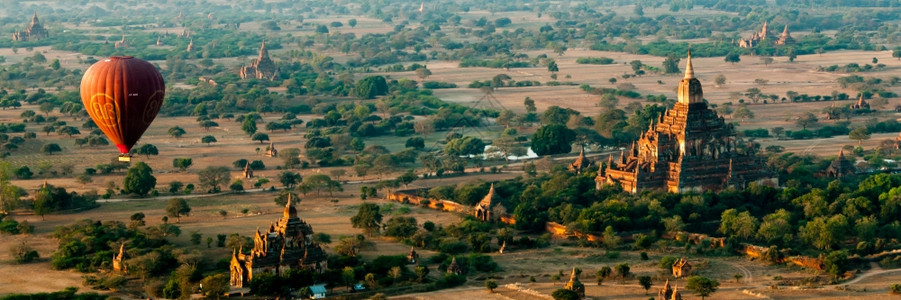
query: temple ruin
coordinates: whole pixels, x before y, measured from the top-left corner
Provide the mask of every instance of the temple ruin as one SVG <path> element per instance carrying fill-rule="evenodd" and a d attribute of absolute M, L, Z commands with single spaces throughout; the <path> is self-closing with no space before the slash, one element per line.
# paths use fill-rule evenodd
<path fill-rule="evenodd" d="M 253 236 L 254 246 L 249 254 L 245 254 L 240 250 L 234 251 L 230 263 L 230 286 L 237 288 L 243 288 L 252 280 L 254 275 L 262 272 L 283 275 L 289 270 L 297 268 L 308 269 L 322 273 L 327 267 L 327 256 L 323 249 L 312 240 L 313 231 L 311 226 L 297 216 L 297 212 L 289 195 L 282 217 L 275 224 L 271 224 L 267 232 L 260 233 L 259 228 Z"/>
<path fill-rule="evenodd" d="M 838 179 L 847 176 L 853 175 L 856 173 L 856 169 L 851 161 L 850 161 L 845 158 L 843 149 L 840 149 L 839 155 L 831 163 L 827 168 L 825 172 L 827 177 L 836 178 Z"/>
<path fill-rule="evenodd" d="M 585 156 L 584 152 L 584 148 L 582 148 L 579 155 L 575 161 L 569 165 L 569 170 L 579 174 L 590 166 L 592 162 Z"/>
<path fill-rule="evenodd" d="M 245 165 L 245 167 L 242 173 L 242 177 L 246 179 L 253 178 L 254 176 L 253 170 L 250 166 L 250 164 L 248 161 Z"/>
<path fill-rule="evenodd" d="M 272 142 L 270 142 L 269 146 L 267 149 L 265 156 L 268 157 L 277 157 L 278 153 L 278 150 L 274 147 L 274 143 Z"/>
<path fill-rule="evenodd" d="M 499 203 L 498 197 L 495 189 L 494 184 L 492 184 L 486 196 L 478 203 L 476 205 L 474 209 L 475 211 L 475 217 L 479 220 L 488 222 L 489 221 L 493 221 L 498 217 L 492 212 Z"/>
<path fill-rule="evenodd" d="M 239 74 L 242 79 L 253 78 L 267 80 L 276 80 L 279 75 L 279 71 L 276 65 L 270 58 L 264 41 L 261 45 L 259 52 L 259 57 L 252 62 L 251 65 L 242 66 Z"/>
<path fill-rule="evenodd" d="M 794 44 L 795 42 L 794 38 L 791 37 L 788 29 L 788 25 L 785 25 L 784 29 L 778 40 L 777 40 L 775 44 L 781 46 L 785 45 Z"/>
<path fill-rule="evenodd" d="M 41 24 L 39 20 L 35 10 L 31 21 L 24 31 L 16 31 L 11 38 L 15 41 L 35 41 L 47 38 L 49 37 L 49 32 Z"/>
<path fill-rule="evenodd" d="M 853 104 L 852 104 L 848 107 L 852 110 L 869 110 L 870 106 L 868 102 L 866 101 L 865 101 L 863 93 L 861 93 L 859 98 L 857 102 Z"/>
<path fill-rule="evenodd" d="M 658 293 L 657 299 L 658 298 L 662 300 L 682 300 L 681 293 L 675 287 L 671 286 L 668 279 L 664 285 Z"/>
<path fill-rule="evenodd" d="M 689 50 L 684 77 L 678 86 L 678 102 L 659 117 L 656 124 L 652 121 L 649 127 L 632 146 L 628 152 L 622 151 L 619 162 L 609 161 L 606 170 L 599 172 L 595 180 L 599 189 L 605 184 L 618 184 L 627 192 L 635 193 L 644 189 L 662 189 L 672 192 L 718 190 L 729 187 L 741 188 L 752 182 L 774 185 L 778 182 L 771 172 L 767 171 L 763 159 L 757 156 L 759 145 L 755 143 L 746 143 L 736 136 L 734 127 L 710 109 L 704 99 L 701 84 L 695 75 Z"/>
<path fill-rule="evenodd" d="M 690 275 L 692 270 L 692 266 L 685 257 L 681 257 L 680 259 L 675 262 L 672 266 L 672 273 L 673 277 L 677 278 L 681 278 Z"/>
<path fill-rule="evenodd" d="M 463 273 L 462 267 L 458 264 L 455 257 L 453 257 L 451 262 L 448 266 L 446 272 L 458 275 L 462 275 Z"/>
<path fill-rule="evenodd" d="M 573 268 L 569 281 L 564 285 L 564 289 L 573 291 L 581 298 L 585 298 L 585 288 L 584 284 L 582 284 L 578 278 L 578 276 L 576 268 Z"/>

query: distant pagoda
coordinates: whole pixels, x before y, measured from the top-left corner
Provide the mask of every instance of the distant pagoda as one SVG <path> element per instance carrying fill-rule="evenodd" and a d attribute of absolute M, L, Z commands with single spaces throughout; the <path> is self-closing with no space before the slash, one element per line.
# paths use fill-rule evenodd
<path fill-rule="evenodd" d="M 673 192 L 716 190 L 731 186 L 742 187 L 751 182 L 759 181 L 775 184 L 773 175 L 766 170 L 762 159 L 755 155 L 759 147 L 755 144 L 745 144 L 736 134 L 732 125 L 728 124 L 711 109 L 704 100 L 701 82 L 695 77 L 689 50 L 684 77 L 678 86 L 678 101 L 674 106 L 659 117 L 656 124 L 652 121 L 648 130 L 642 134 L 629 151 L 622 153 L 618 164 L 609 159 L 605 172 L 599 172 L 595 180 L 598 188 L 605 184 L 619 184 L 626 191 L 634 193 L 644 189 L 662 189 Z"/>
<path fill-rule="evenodd" d="M 276 80 L 279 75 L 279 71 L 275 64 L 271 59 L 265 44 L 265 41 L 261 45 L 259 52 L 259 57 L 252 62 L 251 65 L 242 66 L 239 74 L 242 79 L 253 78 L 267 80 Z"/>
<path fill-rule="evenodd" d="M 795 40 L 790 36 L 788 28 L 788 25 L 785 25 L 784 29 L 778 40 L 777 40 L 775 44 L 780 46 L 783 45 L 794 44 Z"/>
<path fill-rule="evenodd" d="M 23 32 L 17 31 L 13 34 L 12 39 L 15 41 L 35 41 L 43 39 L 49 37 L 49 32 L 41 25 L 35 10 L 31 22 L 27 28 Z"/>

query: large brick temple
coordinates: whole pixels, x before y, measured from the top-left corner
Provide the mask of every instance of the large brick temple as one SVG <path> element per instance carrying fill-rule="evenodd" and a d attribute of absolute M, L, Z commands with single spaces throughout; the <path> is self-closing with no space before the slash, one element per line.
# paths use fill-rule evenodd
<path fill-rule="evenodd" d="M 656 123 L 652 122 L 649 129 L 641 135 L 628 152 L 623 151 L 618 163 L 610 155 L 605 172 L 599 172 L 595 180 L 598 188 L 605 184 L 620 184 L 625 191 L 635 193 L 644 189 L 664 189 L 671 192 L 718 190 L 729 186 L 742 187 L 754 181 L 775 185 L 777 180 L 766 168 L 762 158 L 756 156 L 759 146 L 753 143 L 745 143 L 736 136 L 734 127 L 710 109 L 704 100 L 701 82 L 695 77 L 689 50 L 684 77 L 678 86 L 678 102 L 670 109 L 660 116 Z"/>
<path fill-rule="evenodd" d="M 289 196 L 283 213 L 283 217 L 269 227 L 268 231 L 262 233 L 258 230 L 253 236 L 254 246 L 249 254 L 245 254 L 240 251 L 233 252 L 230 264 L 230 286 L 237 288 L 246 287 L 256 273 L 266 272 L 283 275 L 289 270 L 294 268 L 309 269 L 318 272 L 324 271 L 327 267 L 327 255 L 319 245 L 312 240 L 313 231 L 311 226 L 297 216 L 297 212 Z"/>

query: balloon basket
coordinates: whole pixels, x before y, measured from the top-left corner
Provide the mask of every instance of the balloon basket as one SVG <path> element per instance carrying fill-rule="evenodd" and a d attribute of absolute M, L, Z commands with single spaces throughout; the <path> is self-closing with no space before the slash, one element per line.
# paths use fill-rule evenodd
<path fill-rule="evenodd" d="M 131 156 L 127 154 L 122 154 L 118 156 L 118 161 L 121 162 L 130 162 L 131 160 Z"/>

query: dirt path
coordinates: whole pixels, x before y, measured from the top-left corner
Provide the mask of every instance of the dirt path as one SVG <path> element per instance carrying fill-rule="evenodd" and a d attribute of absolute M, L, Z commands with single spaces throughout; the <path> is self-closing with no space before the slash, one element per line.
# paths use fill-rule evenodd
<path fill-rule="evenodd" d="M 873 276 L 880 275 L 888 273 L 901 272 L 901 267 L 896 269 L 875 270 L 871 270 L 846 283 L 834 285 L 835 286 L 850 285 L 855 284 L 863 280 Z"/>
<path fill-rule="evenodd" d="M 740 271 L 743 277 L 742 279 L 748 282 L 753 282 L 753 277 L 751 272 L 745 267 L 739 264 L 730 262 L 726 263 L 733 267 L 734 267 Z"/>

